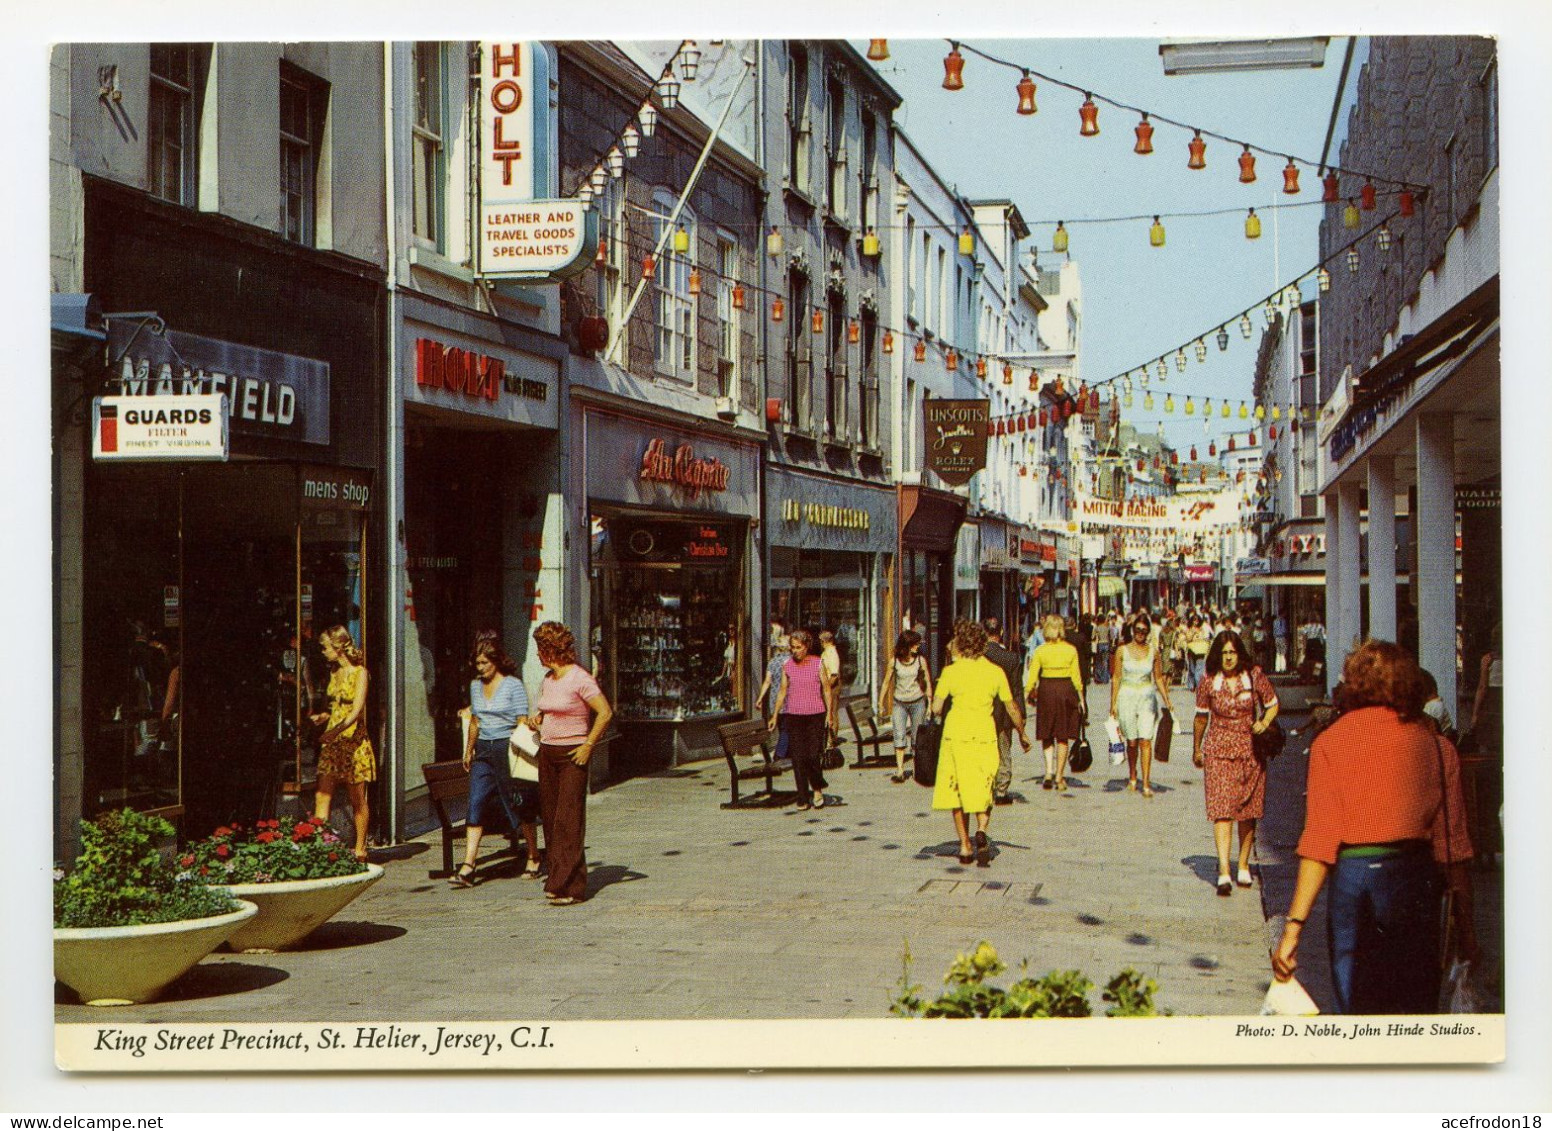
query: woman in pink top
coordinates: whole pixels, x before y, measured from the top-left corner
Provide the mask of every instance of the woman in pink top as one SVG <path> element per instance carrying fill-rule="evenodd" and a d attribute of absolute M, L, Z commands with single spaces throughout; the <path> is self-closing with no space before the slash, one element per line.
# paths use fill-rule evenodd
<path fill-rule="evenodd" d="M 826 735 L 826 721 L 830 714 L 834 693 L 833 683 L 823 676 L 821 660 L 813 654 L 814 640 L 809 632 L 801 630 L 790 636 L 791 657 L 785 662 L 775 708 L 769 726 L 772 731 L 779 725 L 785 730 L 798 794 L 797 808 L 823 807 L 825 803 L 824 789 L 827 785 L 820 766 Z"/>
<path fill-rule="evenodd" d="M 543 680 L 538 700 L 538 715 L 527 721 L 539 731 L 540 810 L 548 861 L 545 896 L 556 906 L 573 905 L 587 897 L 587 868 L 584 854 L 586 797 L 588 781 L 587 765 L 597 742 L 612 718 L 612 709 L 591 673 L 577 663 L 574 634 L 561 623 L 550 621 L 542 624 L 533 632 L 539 660 L 550 670 Z"/>

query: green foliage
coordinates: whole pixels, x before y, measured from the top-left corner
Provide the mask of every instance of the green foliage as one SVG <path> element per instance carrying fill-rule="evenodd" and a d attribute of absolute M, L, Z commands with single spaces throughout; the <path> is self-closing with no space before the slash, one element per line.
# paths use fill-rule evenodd
<path fill-rule="evenodd" d="M 251 830 L 239 824 L 220 827 L 209 837 L 190 846 L 177 862 L 186 874 L 211 883 L 230 884 L 267 883 L 351 875 L 367 871 L 366 865 L 357 861 L 335 832 L 322 822 L 284 818 L 258 821 Z"/>
<path fill-rule="evenodd" d="M 1029 977 L 1027 960 L 1020 965 L 1020 978 L 1004 988 L 986 981 L 1008 969 L 990 943 L 982 940 L 972 952 L 957 955 L 943 980 L 949 988 L 935 1000 L 928 1002 L 921 995 L 922 987 L 910 981 L 912 959 L 907 942 L 897 992 L 890 1002 L 890 1013 L 901 1018 L 1028 1018 L 1085 1017 L 1093 1015 L 1088 995 L 1095 989 L 1094 983 L 1078 970 L 1053 971 L 1040 978 Z M 1153 998 L 1158 985 L 1129 967 L 1109 981 L 1102 999 L 1116 1003 L 1106 1016 L 1156 1016 Z"/>
<path fill-rule="evenodd" d="M 1129 966 L 1116 975 L 1107 985 L 1102 995 L 1104 1001 L 1116 1003 L 1106 1010 L 1106 1015 L 1114 1017 L 1143 1017 L 1160 1015 L 1153 1001 L 1158 985 Z"/>
<path fill-rule="evenodd" d="M 54 886 L 54 926 L 74 928 L 139 925 L 209 917 L 236 910 L 237 905 L 227 894 L 179 874 L 160 852 L 159 843 L 174 836 L 174 828 L 164 819 L 127 809 L 104 813 L 93 822 L 82 822 L 82 850 L 70 872 L 56 878 Z"/>

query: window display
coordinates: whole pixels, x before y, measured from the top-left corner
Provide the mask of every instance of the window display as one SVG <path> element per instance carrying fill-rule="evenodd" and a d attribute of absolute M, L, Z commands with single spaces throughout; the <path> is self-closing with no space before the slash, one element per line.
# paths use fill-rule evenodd
<path fill-rule="evenodd" d="M 726 524 L 653 522 L 594 518 L 594 663 L 621 721 L 683 721 L 736 713 L 743 709 L 739 659 L 741 622 L 739 536 Z M 718 564 L 689 564 L 708 559 Z"/>

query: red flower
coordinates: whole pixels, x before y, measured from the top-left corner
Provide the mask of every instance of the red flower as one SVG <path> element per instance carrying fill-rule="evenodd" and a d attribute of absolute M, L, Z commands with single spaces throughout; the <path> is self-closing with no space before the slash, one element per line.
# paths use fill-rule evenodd
<path fill-rule="evenodd" d="M 269 831 L 265 831 L 256 835 L 256 841 L 261 844 L 267 844 L 276 839 L 277 834 Z"/>
<path fill-rule="evenodd" d="M 223 859 L 231 855 L 231 848 L 227 845 L 223 844 L 216 846 L 215 852 L 218 857 Z"/>
<path fill-rule="evenodd" d="M 306 822 L 302 822 L 297 825 L 293 832 L 293 840 L 299 842 L 313 835 L 315 831 L 315 826 Z"/>
<path fill-rule="evenodd" d="M 191 854 L 186 854 L 180 858 L 180 864 L 185 867 L 189 867 L 193 865 L 195 861 L 195 857 Z"/>
<path fill-rule="evenodd" d="M 221 826 L 216 829 L 212 835 L 215 837 L 225 837 L 230 836 L 233 831 L 229 826 Z"/>
<path fill-rule="evenodd" d="M 332 852 L 328 854 L 328 860 L 331 862 L 336 862 L 338 859 L 338 854 Z"/>
<path fill-rule="evenodd" d="M 199 870 L 201 875 L 207 875 L 209 872 L 209 867 L 202 865 Z"/>

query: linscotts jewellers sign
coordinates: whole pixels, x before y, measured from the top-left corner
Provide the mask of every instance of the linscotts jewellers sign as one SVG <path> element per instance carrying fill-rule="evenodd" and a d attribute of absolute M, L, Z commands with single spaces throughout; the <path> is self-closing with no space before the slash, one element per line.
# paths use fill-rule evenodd
<path fill-rule="evenodd" d="M 963 485 L 986 466 L 990 400 L 946 400 L 932 399 L 924 402 L 926 446 L 926 467 L 946 483 L 953 486 Z"/>
<path fill-rule="evenodd" d="M 478 247 L 479 273 L 492 278 L 534 282 L 554 281 L 585 269 L 592 261 L 597 249 L 597 212 L 574 199 L 536 199 L 548 186 L 553 147 L 549 134 L 549 58 L 542 46 L 531 42 L 489 41 L 481 43 L 479 80 L 480 136 L 480 195 Z"/>

